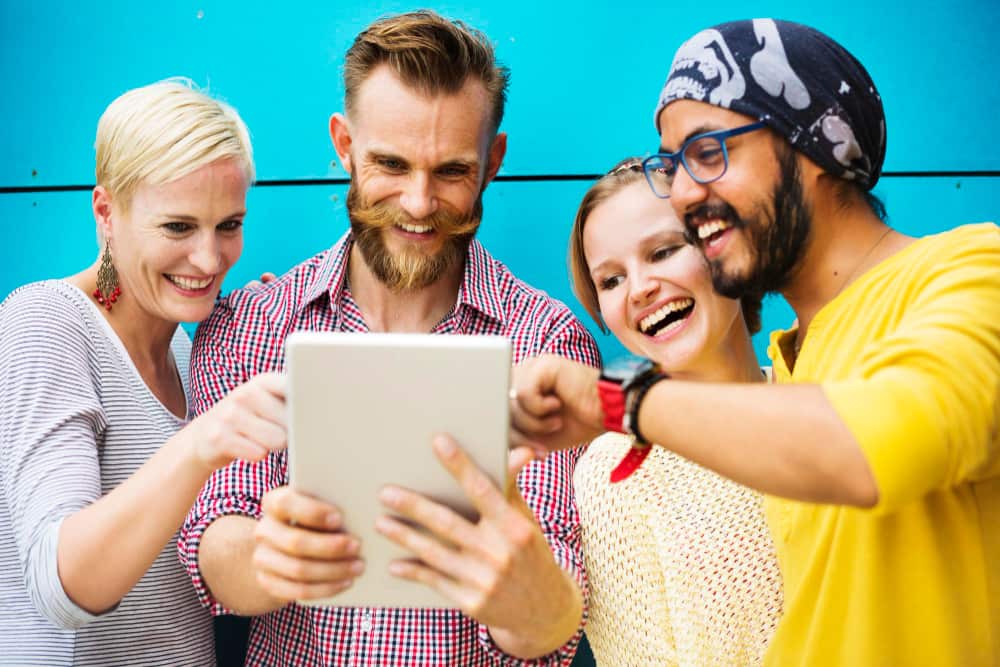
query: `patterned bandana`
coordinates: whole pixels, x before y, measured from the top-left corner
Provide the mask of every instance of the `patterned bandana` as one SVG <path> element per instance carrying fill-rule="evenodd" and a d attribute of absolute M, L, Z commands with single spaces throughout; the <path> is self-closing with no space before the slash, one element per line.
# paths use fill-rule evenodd
<path fill-rule="evenodd" d="M 853 181 L 870 190 L 879 179 L 884 159 L 886 142 L 885 119 L 880 96 L 865 68 L 837 42 L 809 27 L 786 21 L 758 19 L 725 23 L 699 32 L 680 47 L 674 58 L 653 119 L 659 133 L 659 114 L 665 106 L 678 99 L 691 99 L 726 108 L 762 120 L 828 173 Z"/>

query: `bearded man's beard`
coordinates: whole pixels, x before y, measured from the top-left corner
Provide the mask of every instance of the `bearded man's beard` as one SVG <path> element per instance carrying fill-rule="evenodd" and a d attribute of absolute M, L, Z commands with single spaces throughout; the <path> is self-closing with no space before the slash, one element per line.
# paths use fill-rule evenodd
<path fill-rule="evenodd" d="M 812 212 L 803 197 L 800 169 L 793 150 L 779 147 L 778 156 L 780 178 L 772 197 L 772 206 L 770 212 L 762 205 L 757 207 L 756 215 L 748 219 L 741 218 L 731 206 L 725 203 L 708 204 L 685 216 L 685 220 L 696 219 L 723 219 L 744 233 L 750 251 L 749 269 L 741 273 L 727 272 L 720 257 L 709 261 L 714 289 L 727 298 L 758 297 L 767 293 L 782 291 L 793 278 L 811 233 Z"/>
<path fill-rule="evenodd" d="M 368 205 L 352 181 L 347 198 L 347 207 L 354 240 L 366 264 L 379 281 L 392 291 L 401 292 L 417 290 L 430 286 L 465 260 L 469 245 L 480 225 L 482 213 L 482 191 L 469 214 L 458 214 L 442 209 L 416 222 L 399 207 L 382 203 Z M 442 238 L 442 245 L 436 253 L 429 255 L 416 248 L 406 248 L 395 254 L 386 246 L 385 236 L 395 225 L 416 224 L 432 227 Z"/>

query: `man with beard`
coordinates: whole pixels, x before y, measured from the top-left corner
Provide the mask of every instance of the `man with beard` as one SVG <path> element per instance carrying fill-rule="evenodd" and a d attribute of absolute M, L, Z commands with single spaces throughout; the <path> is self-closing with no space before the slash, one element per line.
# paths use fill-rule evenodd
<path fill-rule="evenodd" d="M 296 330 L 508 335 L 516 362 L 545 351 L 596 366 L 600 360 L 592 338 L 566 307 L 517 280 L 473 238 L 480 222 L 482 191 L 499 170 L 507 137 L 498 131 L 506 95 L 507 71 L 497 64 L 486 36 L 430 12 L 417 12 L 379 20 L 359 35 L 346 55 L 345 113 L 332 116 L 329 129 L 337 154 L 352 177 L 348 201 L 351 230 L 331 248 L 264 286 L 237 291 L 222 301 L 196 335 L 192 364 L 195 413 L 201 413 L 249 376 L 282 368 L 284 340 Z M 300 606 L 293 601 L 331 596 L 346 589 L 364 569 L 364 545 L 342 530 L 340 509 L 288 488 L 286 452 L 223 469 L 209 480 L 181 531 L 178 548 L 204 604 L 214 612 L 252 615 L 247 664 L 494 665 L 538 658 L 533 664 L 568 665 L 579 640 L 586 592 L 571 481 L 576 454 L 527 464 L 517 477 L 520 490 L 498 490 L 453 441 L 444 437 L 433 442 L 434 452 L 482 511 L 475 523 L 426 498 L 397 489 L 380 497 L 387 513 L 406 517 L 412 524 L 385 519 L 379 530 L 412 552 L 415 560 L 398 563 L 392 574 L 433 587 L 455 602 L 455 609 L 368 609 Z M 512 475 L 531 457 L 512 455 Z"/>
<path fill-rule="evenodd" d="M 885 123 L 880 97 L 863 66 L 831 38 L 799 24 L 763 19 L 722 24 L 693 36 L 676 54 L 655 114 L 662 150 L 644 165 L 653 192 L 668 199 L 709 261 L 718 290 L 734 298 L 751 290 L 780 291 L 797 312 L 797 327 L 773 335 L 770 353 L 781 386 L 708 385 L 668 379 L 654 369 L 614 382 L 579 364 L 551 358 L 535 359 L 515 377 L 514 442 L 547 451 L 590 439 L 605 427 L 632 433 L 637 444 L 618 469 L 621 475 L 639 466 L 651 443 L 658 443 L 723 475 L 768 494 L 766 510 L 783 574 L 785 610 L 764 662 L 774 665 L 1000 665 L 1000 244 L 1000 230 L 992 223 L 969 225 L 924 238 L 910 238 L 885 226 L 882 205 L 868 193 L 879 177 L 885 151 Z"/>

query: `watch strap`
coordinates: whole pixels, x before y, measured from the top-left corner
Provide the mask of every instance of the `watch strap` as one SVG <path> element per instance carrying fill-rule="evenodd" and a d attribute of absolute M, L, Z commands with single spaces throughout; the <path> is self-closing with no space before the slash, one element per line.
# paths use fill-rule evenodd
<path fill-rule="evenodd" d="M 631 387 L 627 390 L 625 398 L 625 415 L 623 419 L 624 432 L 634 435 L 638 444 L 645 445 L 653 444 L 642 435 L 639 429 L 638 420 L 639 409 L 642 401 L 650 389 L 660 381 L 668 379 L 667 375 L 660 372 L 650 372 L 641 378 Z"/>
<path fill-rule="evenodd" d="M 626 479 L 639 468 L 652 449 L 650 445 L 641 446 L 633 443 L 633 445 L 619 463 L 612 470 L 610 476 L 611 483 L 617 483 Z"/>
<path fill-rule="evenodd" d="M 599 379 L 597 385 L 600 400 L 604 415 L 603 425 L 607 430 L 624 433 L 623 423 L 626 413 L 626 399 L 624 390 L 620 382 L 602 375 Z"/>
<path fill-rule="evenodd" d="M 650 389 L 660 381 L 668 379 L 669 376 L 656 370 L 652 370 L 637 378 L 635 382 L 625 390 L 625 414 L 622 425 L 623 431 L 634 436 L 633 444 L 620 462 L 611 470 L 610 479 L 611 483 L 618 483 L 628 478 L 640 467 L 651 451 L 652 445 L 640 432 L 638 426 L 638 414 L 641 403 Z"/>

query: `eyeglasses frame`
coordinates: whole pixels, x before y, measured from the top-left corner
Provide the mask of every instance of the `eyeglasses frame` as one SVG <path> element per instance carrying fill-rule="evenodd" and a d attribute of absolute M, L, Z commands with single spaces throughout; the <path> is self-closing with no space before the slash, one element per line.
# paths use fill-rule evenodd
<path fill-rule="evenodd" d="M 767 126 L 763 120 L 748 124 L 731 129 L 715 130 L 693 136 L 686 140 L 677 152 L 671 153 L 665 152 L 652 154 L 642 160 L 642 169 L 647 183 L 655 196 L 661 199 L 666 199 L 670 197 L 669 190 L 666 195 L 660 195 L 652 180 L 655 173 L 663 174 L 666 170 L 660 166 L 652 166 L 653 160 L 658 160 L 660 165 L 668 161 L 675 175 L 679 162 L 694 182 L 704 185 L 722 179 L 729 167 L 728 149 L 726 145 L 726 139 L 761 129 Z M 695 142 L 707 138 L 717 139 L 722 150 L 724 165 L 722 171 L 716 176 L 705 179 L 697 177 L 688 165 L 684 155 L 689 146 Z"/>

